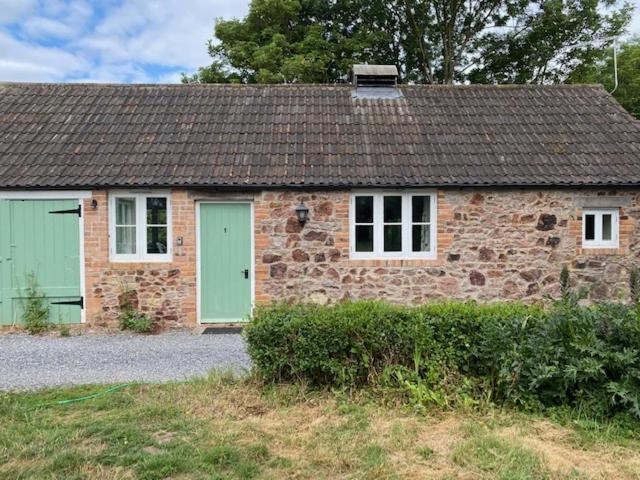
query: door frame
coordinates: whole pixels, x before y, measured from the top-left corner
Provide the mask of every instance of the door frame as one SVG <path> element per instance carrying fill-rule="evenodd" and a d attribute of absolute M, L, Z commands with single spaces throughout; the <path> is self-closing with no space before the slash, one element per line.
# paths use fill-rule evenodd
<path fill-rule="evenodd" d="M 251 235 L 250 244 L 251 255 L 250 276 L 250 289 L 251 295 L 250 304 L 251 302 L 250 314 L 252 314 L 255 307 L 255 242 L 254 219 L 254 202 L 250 200 L 197 200 L 195 209 L 196 217 L 195 221 L 196 225 L 196 307 L 197 323 L 202 325 L 201 318 L 201 255 L 200 218 L 202 204 L 248 204 L 250 207 L 250 231 Z M 207 323 L 203 325 L 217 325 Z"/>
<path fill-rule="evenodd" d="M 0 191 L 0 200 L 77 200 L 83 214 L 79 218 L 79 252 L 80 274 L 80 296 L 85 299 L 85 307 L 81 309 L 80 324 L 86 323 L 86 301 L 85 254 L 85 247 L 84 242 L 85 238 L 84 221 L 85 218 L 83 200 L 93 197 L 91 191 L 36 191 Z"/>

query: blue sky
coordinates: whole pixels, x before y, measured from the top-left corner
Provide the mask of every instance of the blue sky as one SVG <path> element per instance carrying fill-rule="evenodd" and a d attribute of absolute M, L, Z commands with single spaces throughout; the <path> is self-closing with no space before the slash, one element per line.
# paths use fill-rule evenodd
<path fill-rule="evenodd" d="M 247 13 L 248 0 L 0 0 L 0 81 L 70 82 L 165 83 L 179 82 L 181 72 L 190 72 L 207 63 L 206 41 L 211 38 L 215 18 L 242 17 Z M 631 33 L 640 35 L 640 0 L 631 0 L 639 7 L 631 26 Z"/>

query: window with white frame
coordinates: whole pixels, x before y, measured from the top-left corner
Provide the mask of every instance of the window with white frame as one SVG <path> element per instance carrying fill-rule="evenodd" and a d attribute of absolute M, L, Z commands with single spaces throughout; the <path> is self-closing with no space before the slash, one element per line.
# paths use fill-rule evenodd
<path fill-rule="evenodd" d="M 116 192 L 110 194 L 110 245 L 111 259 L 115 261 L 136 262 L 134 261 L 155 262 L 171 261 L 171 210 L 169 194 L 156 192 L 146 193 Z"/>
<path fill-rule="evenodd" d="M 436 226 L 436 197 L 434 192 L 391 192 L 360 192 L 352 194 L 350 205 L 350 257 L 355 258 L 370 259 L 381 258 L 394 259 L 417 258 L 435 258 Z"/>
<path fill-rule="evenodd" d="M 585 248 L 618 248 L 619 216 L 618 209 L 612 208 L 595 208 L 593 209 L 584 209 L 582 219 L 583 228 L 582 245 Z"/>

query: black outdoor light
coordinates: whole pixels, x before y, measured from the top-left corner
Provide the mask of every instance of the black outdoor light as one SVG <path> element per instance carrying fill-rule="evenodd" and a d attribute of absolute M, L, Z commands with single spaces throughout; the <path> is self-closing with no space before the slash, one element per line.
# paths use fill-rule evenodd
<path fill-rule="evenodd" d="M 296 206 L 295 211 L 298 219 L 301 224 L 304 224 L 308 219 L 309 208 L 302 202 L 300 204 Z"/>
<path fill-rule="evenodd" d="M 97 209 L 98 203 L 96 199 L 93 199 L 91 203 L 91 206 L 93 210 Z"/>

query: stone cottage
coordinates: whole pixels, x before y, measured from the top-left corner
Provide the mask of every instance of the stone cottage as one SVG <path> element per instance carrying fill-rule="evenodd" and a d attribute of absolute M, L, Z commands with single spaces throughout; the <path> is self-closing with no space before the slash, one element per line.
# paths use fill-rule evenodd
<path fill-rule="evenodd" d="M 640 218 L 640 125 L 599 86 L 396 86 L 393 69 L 361 67 L 353 85 L 106 85 L 0 84 L 0 325 L 17 323 L 25 288 L 33 278 L 51 305 L 52 320 L 100 325 L 116 323 L 124 296 L 165 327 L 246 320 L 254 305 L 278 300 L 328 302 L 371 297 L 411 305 L 436 299 L 521 300 L 532 302 L 557 293 L 559 270 L 567 264 L 577 286 L 586 286 L 592 299 L 628 298 L 629 269 L 638 263 Z"/>

